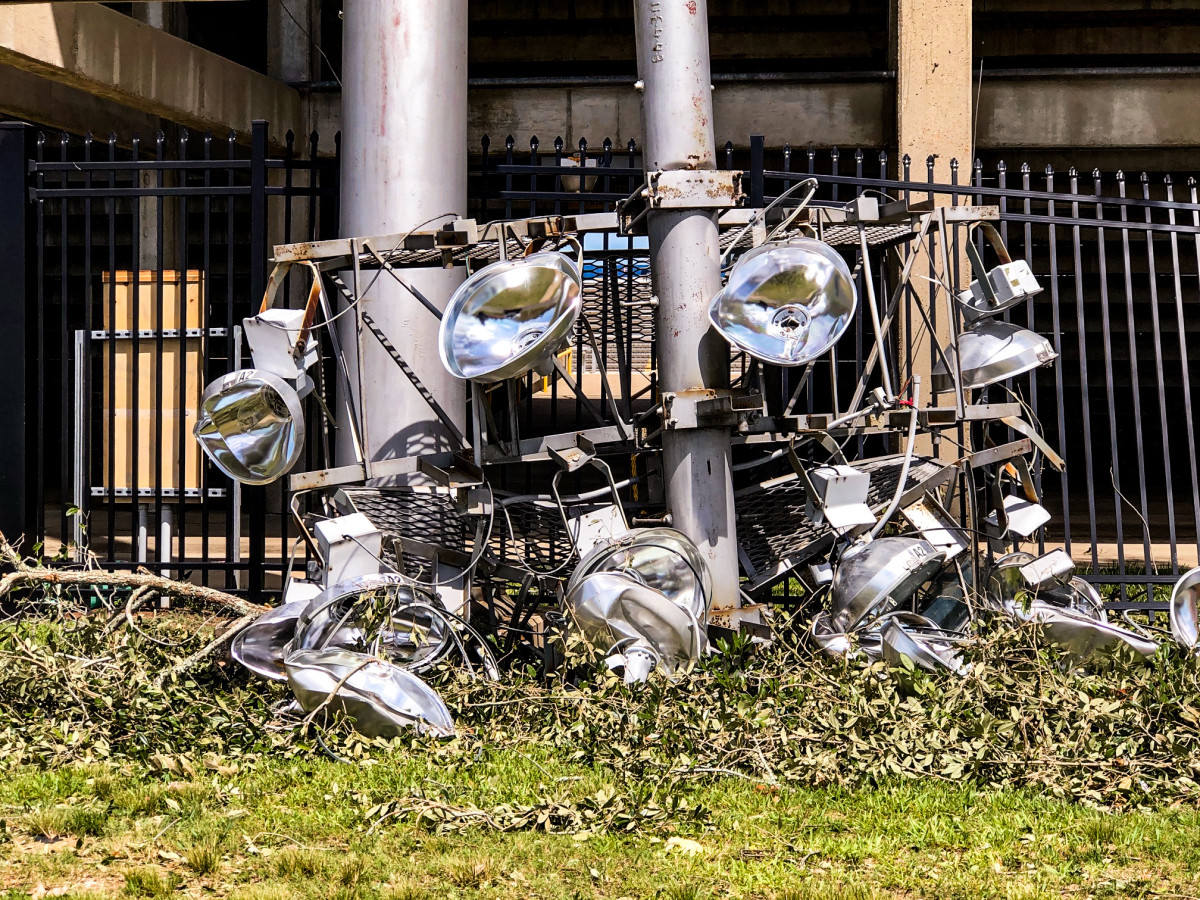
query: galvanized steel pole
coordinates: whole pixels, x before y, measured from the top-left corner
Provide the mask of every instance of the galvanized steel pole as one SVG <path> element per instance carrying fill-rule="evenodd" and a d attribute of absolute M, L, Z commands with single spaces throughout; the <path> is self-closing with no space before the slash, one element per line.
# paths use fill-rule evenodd
<path fill-rule="evenodd" d="M 465 214 L 467 206 L 467 0 L 345 0 L 343 7 L 343 111 L 340 231 L 346 237 L 400 233 L 445 213 Z M 450 435 L 380 344 L 369 332 L 361 337 L 363 358 L 360 408 L 366 453 L 374 460 L 457 450 Z M 386 273 L 377 278 L 362 305 L 442 406 L 465 431 L 465 384 L 448 375 L 437 354 L 438 321 Z M 403 276 L 441 308 L 464 275 L 459 268 L 409 270 Z M 343 317 L 342 345 L 354 370 L 358 344 L 353 316 Z M 355 462 L 349 428 L 339 429 L 338 454 L 341 465 Z M 363 275 L 363 288 L 377 273 L 369 271 Z M 354 377 L 353 392 L 361 388 Z"/>
<path fill-rule="evenodd" d="M 635 0 L 635 23 L 639 75 L 643 86 L 644 160 L 646 172 L 716 169 L 706 0 Z M 663 394 L 699 391 L 729 387 L 728 346 L 709 326 L 706 307 L 721 285 L 717 215 L 712 209 L 651 210 L 648 215 L 652 279 L 657 300 L 658 383 Z M 731 609 L 739 606 L 738 565 L 728 427 L 666 429 L 663 434 L 663 460 L 667 502 L 676 528 L 690 536 L 708 561 L 714 579 L 713 609 Z"/>

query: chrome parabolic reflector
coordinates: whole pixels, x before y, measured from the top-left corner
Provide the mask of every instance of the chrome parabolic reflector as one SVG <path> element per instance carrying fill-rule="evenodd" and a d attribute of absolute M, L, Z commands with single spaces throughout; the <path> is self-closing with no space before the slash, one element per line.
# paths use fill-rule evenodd
<path fill-rule="evenodd" d="M 285 663 L 288 681 L 299 704 L 307 712 L 314 712 L 336 690 L 326 709 L 343 711 L 353 722 L 355 729 L 368 737 L 394 738 L 412 726 L 423 732 L 441 736 L 453 735 L 453 719 L 440 696 L 416 676 L 396 666 L 363 654 L 337 650 L 308 650 L 290 653 Z"/>
<path fill-rule="evenodd" d="M 932 370 L 932 381 L 934 392 L 946 392 L 954 390 L 954 372 L 956 353 L 961 352 L 961 364 L 964 389 L 977 389 L 1011 378 L 1053 361 L 1058 356 L 1049 341 L 1037 333 L 1000 320 L 985 319 L 959 334 L 957 351 L 953 345 L 945 350 L 951 371 L 939 359 Z"/>
<path fill-rule="evenodd" d="M 231 643 L 230 654 L 234 660 L 256 674 L 273 681 L 287 681 L 284 660 L 294 636 L 297 621 L 309 601 L 297 600 L 273 609 L 264 614 L 236 635 Z"/>
<path fill-rule="evenodd" d="M 710 323 L 734 346 L 763 361 L 786 367 L 806 363 L 829 351 L 846 330 L 857 306 L 857 293 L 849 267 L 832 247 L 816 239 L 800 238 L 785 244 L 765 244 L 744 254 L 733 267 L 725 287 L 712 299 L 709 309 Z"/>
<path fill-rule="evenodd" d="M 1180 645 L 1188 649 L 1197 650 L 1200 645 L 1200 623 L 1197 618 L 1200 611 L 1200 568 L 1195 568 L 1186 573 L 1176 584 L 1173 590 L 1169 610 L 1170 627 L 1173 636 Z"/>
<path fill-rule="evenodd" d="M 704 640 L 699 622 L 689 611 L 677 605 L 662 593 L 621 574 L 598 572 L 580 580 L 566 594 L 566 606 L 585 637 L 600 650 L 607 650 L 617 645 L 641 645 L 651 648 L 668 671 L 672 671 L 699 657 Z"/>
<path fill-rule="evenodd" d="M 207 455 L 222 472 L 240 483 L 259 485 L 273 482 L 288 472 L 298 459 L 304 444 L 305 426 L 299 395 L 289 384 L 275 375 L 255 369 L 242 369 L 219 378 L 206 388 L 202 397 L 194 435 Z"/>
<path fill-rule="evenodd" d="M 910 537 L 886 537 L 867 543 L 851 555 L 849 550 L 837 567 L 830 589 L 831 626 L 838 631 L 849 631 L 864 621 L 907 599 L 924 583 L 935 574 L 945 561 L 945 553 L 923 539 Z"/>
<path fill-rule="evenodd" d="M 585 556 L 576 568 L 568 585 L 568 592 L 586 577 L 599 572 L 619 573 L 660 592 L 677 605 L 687 610 L 701 623 L 705 622 L 712 593 L 712 579 L 706 563 L 693 542 L 680 531 L 666 527 L 635 530 L 613 541 L 600 544 Z"/>
<path fill-rule="evenodd" d="M 520 376 L 548 362 L 570 333 L 582 306 L 581 279 L 577 264 L 559 252 L 542 252 L 518 259 L 492 263 L 470 277 L 452 295 L 440 326 L 439 351 L 444 366 L 455 377 L 485 383 L 497 382 Z"/>
<path fill-rule="evenodd" d="M 330 587 L 309 602 L 297 621 L 291 651 L 339 649 L 377 656 L 413 672 L 421 672 L 432 666 L 449 650 L 452 640 L 449 619 L 438 614 L 441 604 L 434 595 L 395 575 L 379 575 L 353 578 Z"/>

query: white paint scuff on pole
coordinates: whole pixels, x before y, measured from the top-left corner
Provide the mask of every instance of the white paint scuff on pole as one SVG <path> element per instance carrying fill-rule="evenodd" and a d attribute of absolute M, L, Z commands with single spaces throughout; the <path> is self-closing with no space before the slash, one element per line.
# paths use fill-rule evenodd
<path fill-rule="evenodd" d="M 706 0 L 635 0 L 635 22 L 639 76 L 644 86 L 643 109 L 645 128 L 644 158 L 646 172 L 716 169 Z M 727 388 L 729 376 L 727 345 L 709 326 L 706 306 L 721 285 L 717 215 L 714 209 L 651 210 L 648 215 L 652 278 L 658 302 L 658 381 L 663 394 Z M 732 609 L 739 605 L 736 527 L 730 464 L 730 435 L 727 427 L 667 429 L 662 436 L 667 501 L 675 526 L 693 540 L 707 560 L 714 578 L 713 609 Z"/>

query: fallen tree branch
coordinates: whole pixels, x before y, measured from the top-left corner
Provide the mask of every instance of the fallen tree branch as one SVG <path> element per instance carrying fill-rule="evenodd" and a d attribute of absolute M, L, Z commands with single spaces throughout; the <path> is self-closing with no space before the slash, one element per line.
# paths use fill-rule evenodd
<path fill-rule="evenodd" d="M 174 580 L 147 572 L 115 572 L 103 570 L 80 571 L 29 566 L 0 532 L 0 560 L 15 568 L 0 580 L 0 600 L 17 587 L 55 585 L 79 587 L 93 587 L 99 585 L 145 590 L 167 596 L 231 610 L 242 616 L 258 616 L 268 611 L 268 607 L 258 605 L 216 589 Z"/>

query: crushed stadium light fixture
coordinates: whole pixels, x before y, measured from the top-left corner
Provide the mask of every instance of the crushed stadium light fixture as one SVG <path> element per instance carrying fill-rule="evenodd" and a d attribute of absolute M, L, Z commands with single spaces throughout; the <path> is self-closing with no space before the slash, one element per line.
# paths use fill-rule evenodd
<path fill-rule="evenodd" d="M 236 635 L 230 645 L 230 654 L 233 659 L 254 673 L 273 681 L 287 681 L 284 665 L 284 660 L 295 632 L 296 623 L 307 604 L 308 600 L 298 600 L 284 604 L 265 613 Z"/>
<path fill-rule="evenodd" d="M 582 306 L 581 274 L 577 264 L 560 252 L 538 252 L 522 258 L 495 262 L 478 271 L 455 290 L 443 315 L 439 337 L 439 350 L 443 366 L 456 377 L 482 383 L 494 383 L 523 375 L 533 370 L 548 371 L 554 356 L 568 339 Z"/>
<path fill-rule="evenodd" d="M 1200 585 L 1200 566 L 1185 573 L 1175 585 L 1170 599 L 1169 610 L 1170 627 L 1172 635 L 1181 646 L 1192 651 L 1200 649 Z"/>
<path fill-rule="evenodd" d="M 830 350 L 846 330 L 857 306 L 857 294 L 852 273 L 842 257 L 831 246 L 815 239 L 799 238 L 785 244 L 766 244 L 745 253 L 734 266 L 724 287 L 712 300 L 708 311 L 711 323 L 731 345 L 766 363 L 792 367 L 809 362 Z"/>
<path fill-rule="evenodd" d="M 1099 621 L 1073 609 L 1066 609 L 1038 600 L 1031 605 L 1029 620 L 1040 624 L 1047 637 L 1072 655 L 1082 660 L 1086 660 L 1098 651 L 1107 651 L 1124 644 L 1142 657 L 1152 657 L 1160 645 L 1152 639 L 1104 621 Z"/>
<path fill-rule="evenodd" d="M 342 712 L 351 719 L 356 730 L 368 737 L 393 738 L 411 728 L 437 736 L 451 736 L 454 732 L 453 720 L 441 696 L 409 671 L 368 655 L 341 650 L 302 650 L 290 653 L 285 662 L 288 681 L 298 702 L 305 712 L 312 713 L 327 703 L 326 709 Z"/>
<path fill-rule="evenodd" d="M 291 470 L 301 453 L 304 445 L 305 425 L 299 396 L 294 388 L 278 376 L 255 369 L 244 369 L 222 376 L 207 387 L 202 397 L 194 435 L 209 458 L 218 469 L 238 482 L 253 485 L 270 484 Z"/>
<path fill-rule="evenodd" d="M 412 672 L 423 672 L 435 664 L 452 647 L 451 624 L 447 617 L 439 614 L 441 603 L 432 593 L 397 575 L 380 575 L 354 578 L 339 583 L 324 591 L 310 602 L 297 621 L 292 651 L 338 649 L 376 656 Z"/>
<path fill-rule="evenodd" d="M 911 597 L 919 587 L 935 574 L 945 561 L 945 553 L 923 539 L 910 537 L 886 537 L 849 548 L 838 564 L 830 588 L 831 625 L 835 630 L 849 631 Z"/>
<path fill-rule="evenodd" d="M 664 594 L 639 582 L 626 574 L 597 572 L 577 581 L 566 594 L 565 603 L 568 612 L 587 640 L 602 651 L 619 650 L 628 655 L 629 649 L 640 648 L 643 654 L 653 654 L 668 673 L 673 672 L 698 658 L 705 644 L 705 637 L 700 623 L 690 611 L 674 602 Z"/>
<path fill-rule="evenodd" d="M 936 629 L 921 629 L 905 626 L 895 617 L 886 621 L 880 630 L 881 650 L 883 659 L 894 666 L 900 666 L 905 657 L 915 666 L 932 672 L 944 669 L 957 673 L 963 670 L 963 663 L 952 642 L 941 637 Z"/>
<path fill-rule="evenodd" d="M 1048 340 L 1035 332 L 996 319 L 985 319 L 959 334 L 957 350 L 953 345 L 946 350 L 946 361 L 938 359 L 933 368 L 932 381 L 934 391 L 938 393 L 953 391 L 955 359 L 960 356 L 964 390 L 982 388 L 1022 374 L 1057 359 L 1057 354 Z M 948 372 L 946 362 L 951 366 Z"/>
<path fill-rule="evenodd" d="M 712 597 L 712 581 L 708 566 L 692 541 L 680 531 L 664 526 L 631 531 L 610 541 L 599 544 L 580 561 L 567 587 L 568 592 L 585 578 L 599 572 L 621 574 L 657 591 L 688 612 L 701 624 L 705 622 Z"/>

